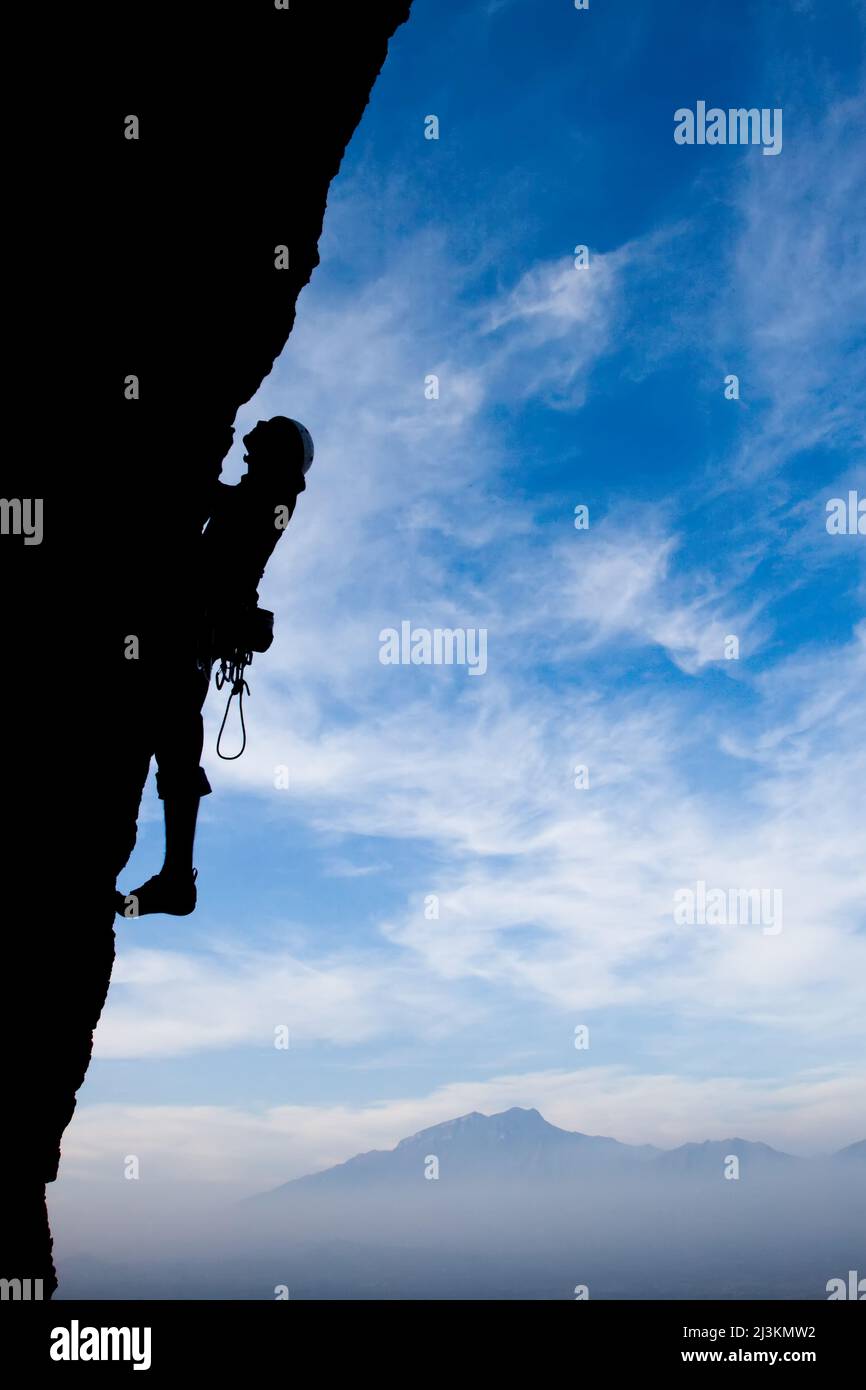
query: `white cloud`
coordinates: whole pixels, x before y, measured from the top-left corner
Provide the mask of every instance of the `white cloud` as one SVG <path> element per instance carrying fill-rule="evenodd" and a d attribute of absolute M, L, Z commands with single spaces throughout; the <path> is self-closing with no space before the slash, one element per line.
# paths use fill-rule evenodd
<path fill-rule="evenodd" d="M 866 309 L 866 279 L 861 258 L 865 207 L 858 193 L 866 150 L 863 134 L 866 105 L 862 96 L 838 101 L 830 94 L 826 110 L 811 123 L 802 106 L 784 148 L 784 169 L 778 172 L 754 166 L 737 199 L 742 228 L 733 248 L 730 280 L 737 298 L 719 314 L 719 333 L 729 340 L 731 360 L 742 360 L 743 396 L 751 402 L 767 401 L 768 407 L 742 447 L 735 476 L 752 477 L 782 468 L 799 454 L 819 446 L 841 448 L 862 447 L 862 405 L 866 382 L 866 361 L 860 340 Z"/>
<path fill-rule="evenodd" d="M 112 982 L 111 1000 L 97 1031 L 94 1050 L 96 1059 L 177 1056 L 214 1049 L 252 1046 L 273 1050 L 276 1027 L 288 1026 L 293 1046 L 303 1048 L 317 1041 L 357 1047 L 374 1038 L 409 1030 L 417 1036 L 437 1037 L 454 1030 L 452 1011 L 446 998 L 419 973 L 374 952 L 316 953 L 299 939 L 297 955 L 288 948 L 285 938 L 291 929 L 275 927 L 270 947 L 253 948 L 224 936 L 194 953 L 128 946 L 120 953 Z M 462 1005 L 463 1026 L 470 1026 L 474 1015 L 470 1005 Z"/>
<path fill-rule="evenodd" d="M 259 729 L 242 785 L 262 791 L 277 822 L 296 817 L 318 828 L 328 843 L 343 834 L 413 842 L 436 855 L 436 873 L 421 868 L 403 909 L 382 920 L 380 940 L 365 935 L 354 952 L 321 952 L 300 925 L 273 923 L 273 939 L 251 950 L 224 933 L 199 955 L 128 949 L 121 958 L 110 1005 L 97 1036 L 98 1055 L 168 1055 L 253 1041 L 290 1015 L 303 1038 L 358 1043 L 387 1035 L 428 1037 L 448 1027 L 459 985 L 483 984 L 504 998 L 533 1000 L 558 1011 L 627 1007 L 669 1009 L 682 1019 L 724 1019 L 790 1034 L 834 1035 L 842 1061 L 863 1033 L 861 982 L 866 966 L 866 937 L 858 930 L 866 891 L 866 848 L 859 806 L 866 766 L 861 737 L 864 648 L 860 638 L 849 649 L 780 664 L 758 683 L 757 703 L 732 727 L 725 706 L 688 723 L 682 698 L 659 691 L 622 693 L 527 688 L 519 679 L 486 682 L 456 699 L 410 697 L 351 725 L 277 742 L 266 721 Z M 781 888 L 785 920 L 781 936 L 765 936 L 759 927 L 675 927 L 672 895 L 699 880 L 722 888 Z M 285 757 L 290 768 L 290 791 L 273 790 L 271 763 Z M 439 919 L 424 917 L 424 894 L 440 894 Z M 590 789 L 574 789 L 574 767 L 590 768 Z M 696 759 L 705 764 L 698 791 L 687 769 Z M 462 1026 L 474 1014 L 461 999 Z"/>

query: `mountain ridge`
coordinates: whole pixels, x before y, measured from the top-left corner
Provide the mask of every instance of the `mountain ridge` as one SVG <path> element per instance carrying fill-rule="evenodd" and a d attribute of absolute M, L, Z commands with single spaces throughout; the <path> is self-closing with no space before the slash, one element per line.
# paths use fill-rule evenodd
<path fill-rule="evenodd" d="M 615 1176 L 638 1169 L 650 1173 L 666 1173 L 682 1177 L 716 1174 L 731 1154 L 752 1171 L 766 1172 L 794 1169 L 809 1163 L 841 1159 L 848 1162 L 866 1158 L 866 1139 L 817 1159 L 806 1159 L 777 1149 L 765 1143 L 738 1137 L 687 1142 L 671 1149 L 625 1143 L 610 1137 L 566 1130 L 549 1123 L 536 1108 L 514 1107 L 489 1115 L 476 1110 L 424 1128 L 402 1139 L 391 1149 L 374 1149 L 358 1153 L 341 1163 L 288 1181 L 249 1199 L 258 1202 L 301 1191 L 374 1187 L 416 1177 L 429 1162 L 448 1163 L 463 1181 L 490 1176 L 494 1169 L 499 1177 L 557 1179 L 586 1176 Z"/>

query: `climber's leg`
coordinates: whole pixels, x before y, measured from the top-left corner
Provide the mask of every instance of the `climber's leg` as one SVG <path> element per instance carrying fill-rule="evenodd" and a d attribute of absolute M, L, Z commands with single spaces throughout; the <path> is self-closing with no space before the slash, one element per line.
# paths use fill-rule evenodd
<path fill-rule="evenodd" d="M 155 752 L 157 763 L 157 791 L 164 804 L 165 834 L 165 853 L 162 869 L 124 899 L 118 901 L 118 911 L 128 917 L 162 913 L 188 916 L 194 909 L 197 898 L 193 857 L 198 810 L 201 797 L 212 790 L 200 761 L 203 745 L 203 726 L 201 708 L 209 683 L 209 675 L 198 672 L 185 690 L 178 692 L 180 698 L 159 722 Z"/>
<path fill-rule="evenodd" d="M 194 795 L 175 794 L 164 800 L 165 840 L 165 855 L 161 873 L 168 877 L 191 880 L 193 869 L 193 856 L 196 826 L 200 797 L 197 791 Z"/>
<path fill-rule="evenodd" d="M 165 829 L 165 852 L 163 865 L 159 873 L 134 890 L 122 915 L 141 916 L 159 913 L 182 916 L 189 915 L 195 908 L 197 897 L 195 882 L 197 874 L 192 865 L 197 817 L 201 795 L 209 793 L 211 789 L 203 768 L 195 767 L 195 785 L 178 785 L 176 780 L 166 776 L 164 766 L 157 772 L 157 786 L 164 805 Z"/>

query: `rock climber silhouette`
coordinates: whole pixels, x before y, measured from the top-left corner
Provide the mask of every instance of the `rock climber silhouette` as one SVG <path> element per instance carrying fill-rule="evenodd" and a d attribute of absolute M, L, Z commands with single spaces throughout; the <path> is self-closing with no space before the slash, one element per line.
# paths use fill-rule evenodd
<path fill-rule="evenodd" d="M 149 643 L 150 661 L 142 683 L 142 721 L 146 731 L 145 759 L 157 762 L 157 790 L 164 807 L 165 851 L 162 869 L 128 895 L 116 894 L 115 907 L 121 916 L 134 917 L 158 913 L 184 917 L 194 910 L 197 899 L 194 847 L 200 799 L 212 790 L 201 761 L 203 746 L 203 708 L 214 663 L 220 661 L 224 680 L 229 672 L 235 690 L 242 688 L 244 662 L 270 645 L 272 614 L 258 607 L 258 587 L 268 561 L 293 512 L 313 458 L 313 442 L 306 428 L 295 420 L 280 416 L 258 423 L 244 438 L 247 472 L 235 487 L 205 478 L 200 513 L 191 519 L 191 558 L 178 587 L 188 600 L 164 608 L 155 639 Z"/>

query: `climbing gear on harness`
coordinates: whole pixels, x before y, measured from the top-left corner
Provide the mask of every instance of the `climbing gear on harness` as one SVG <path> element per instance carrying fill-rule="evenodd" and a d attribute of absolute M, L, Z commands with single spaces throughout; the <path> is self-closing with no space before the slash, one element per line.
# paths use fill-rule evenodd
<path fill-rule="evenodd" d="M 241 652 L 237 648 L 229 658 L 222 658 L 215 679 L 217 689 L 221 690 L 226 683 L 231 683 L 231 687 L 217 739 L 216 750 L 219 757 L 229 761 L 238 759 L 245 751 L 246 743 L 246 732 L 243 708 L 243 697 L 245 692 L 249 696 L 249 687 L 244 677 L 245 667 L 252 662 L 252 652 Z M 221 742 L 228 718 L 232 700 L 237 695 L 242 737 L 241 747 L 238 752 L 232 755 L 224 754 L 221 750 Z"/>
<path fill-rule="evenodd" d="M 211 620 L 209 650 L 214 653 L 221 653 L 215 680 L 218 691 L 228 684 L 231 688 L 217 739 L 216 751 L 219 757 L 228 761 L 236 760 L 244 753 L 246 745 L 246 731 L 242 696 L 251 694 L 245 678 L 245 669 L 252 661 L 254 652 L 265 652 L 273 642 L 273 612 L 264 609 L 243 606 L 222 613 L 216 621 Z M 242 739 L 240 750 L 232 755 L 223 754 L 221 744 L 229 714 L 232 700 L 236 695 L 238 700 Z"/>

